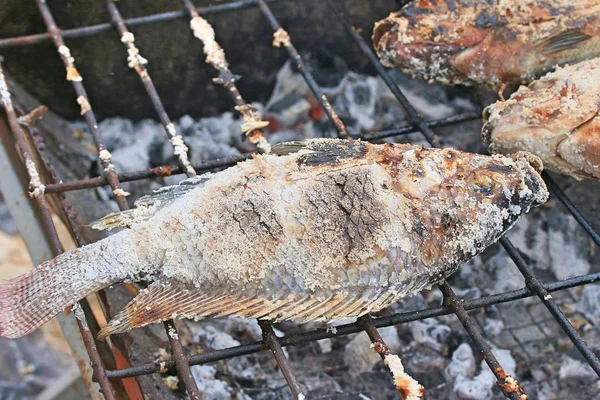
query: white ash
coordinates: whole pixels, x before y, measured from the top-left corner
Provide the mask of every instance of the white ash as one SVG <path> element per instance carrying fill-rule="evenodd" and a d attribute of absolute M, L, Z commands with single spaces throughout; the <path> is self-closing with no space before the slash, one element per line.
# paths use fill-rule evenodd
<path fill-rule="evenodd" d="M 505 326 L 502 320 L 498 319 L 488 318 L 487 317 L 484 329 L 485 331 L 486 332 L 494 336 L 497 336 L 501 334 Z"/>
<path fill-rule="evenodd" d="M 357 375 L 363 372 L 371 370 L 381 359 L 380 355 L 373 349 L 373 345 L 369 337 L 365 332 L 361 332 L 354 337 L 345 347 L 344 358 L 345 363 L 349 368 L 352 373 Z M 379 333 L 391 352 L 396 352 L 400 349 L 401 345 L 396 329 L 394 326 L 378 329 Z"/>
<path fill-rule="evenodd" d="M 597 376 L 588 364 L 574 359 L 569 357 L 565 355 L 562 358 L 562 364 L 559 371 L 559 376 L 561 380 L 578 380 L 590 383 L 597 380 Z"/>
<path fill-rule="evenodd" d="M 440 324 L 436 321 L 432 319 L 426 319 L 426 320 L 410 322 L 409 325 L 414 339 L 417 343 L 428 347 L 439 352 L 443 349 L 443 344 L 451 331 L 450 327 L 444 324 Z"/>
<path fill-rule="evenodd" d="M 492 399 L 493 395 L 492 389 L 496 386 L 496 379 L 492 372 L 484 361 L 481 362 L 479 374 L 475 375 L 475 359 L 471 347 L 467 344 L 463 343 L 457 349 L 453 355 L 452 360 L 446 369 L 446 374 L 450 377 L 455 377 L 454 390 L 459 399 L 470 400 L 477 400 Z M 516 362 L 508 350 L 493 348 L 493 352 L 507 374 L 511 376 L 515 375 Z"/>
<path fill-rule="evenodd" d="M 578 303 L 578 307 L 579 311 L 583 313 L 597 328 L 600 328 L 600 284 L 592 284 L 584 287 L 580 298 Z"/>
<path fill-rule="evenodd" d="M 471 377 L 475 374 L 476 364 L 475 358 L 471 347 L 466 343 L 461 343 L 453 353 L 451 362 L 448 365 L 445 370 L 446 376 L 450 379 L 456 379 L 460 375 Z"/>
<path fill-rule="evenodd" d="M 204 326 L 197 324 L 189 324 L 194 327 L 192 330 L 194 341 L 204 343 L 209 349 L 218 350 L 241 345 L 240 342 L 236 340 L 229 334 L 216 329 L 215 327 L 210 325 Z"/>
<path fill-rule="evenodd" d="M 203 395 L 204 399 L 209 400 L 229 400 L 231 397 L 231 387 L 226 383 L 215 377 L 217 371 L 213 366 L 207 365 L 193 365 L 190 369 L 198 387 L 198 389 Z"/>
<path fill-rule="evenodd" d="M 320 349 L 323 354 L 331 353 L 332 349 L 332 340 L 328 338 L 317 341 L 317 343 Z"/>

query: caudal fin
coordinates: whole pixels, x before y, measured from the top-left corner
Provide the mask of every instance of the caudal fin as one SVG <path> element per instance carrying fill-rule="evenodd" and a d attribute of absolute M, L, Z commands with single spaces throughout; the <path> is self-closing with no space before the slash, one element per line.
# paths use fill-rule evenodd
<path fill-rule="evenodd" d="M 63 310 L 91 293 L 116 282 L 116 280 L 93 273 L 89 253 L 80 248 L 62 254 L 55 258 L 43 263 L 37 268 L 4 284 L 0 285 L 0 337 L 11 338 L 18 338 L 32 332 L 47 322 Z"/>

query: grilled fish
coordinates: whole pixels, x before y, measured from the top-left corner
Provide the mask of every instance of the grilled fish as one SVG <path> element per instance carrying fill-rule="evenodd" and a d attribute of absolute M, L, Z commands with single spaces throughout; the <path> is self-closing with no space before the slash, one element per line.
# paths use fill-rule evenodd
<path fill-rule="evenodd" d="M 484 112 L 484 126 L 482 132 L 482 140 L 489 145 L 490 152 L 508 154 L 520 151 L 528 151 L 540 157 L 547 168 L 580 179 L 589 178 L 600 179 L 600 57 L 562 68 L 546 75 L 528 86 L 522 86 L 506 101 L 500 101 L 488 107 Z"/>
<path fill-rule="evenodd" d="M 600 56 L 600 0 L 416 0 L 375 25 L 373 36 L 374 46 L 382 63 L 389 67 L 399 67 L 406 73 L 429 81 L 449 84 L 482 85 L 497 89 L 503 84 L 527 83 L 556 66 Z"/>
<path fill-rule="evenodd" d="M 129 227 L 96 243 L 66 252 L 0 288 L 0 336 L 15 338 L 32 331 L 66 307 L 90 293 L 118 282 L 153 281 L 102 330 L 99 338 L 170 318 L 236 315 L 277 320 L 292 319 L 303 321 L 333 320 L 379 310 L 442 279 L 499 238 L 521 214 L 547 200 L 548 192 L 539 174 L 541 167 L 540 159 L 523 152 L 510 157 L 469 154 L 450 149 L 430 149 L 409 145 L 375 145 L 359 141 L 317 139 L 274 146 L 272 155 L 260 155 L 221 172 L 185 181 L 137 201 L 137 208 L 105 217 L 95 228 Z"/>

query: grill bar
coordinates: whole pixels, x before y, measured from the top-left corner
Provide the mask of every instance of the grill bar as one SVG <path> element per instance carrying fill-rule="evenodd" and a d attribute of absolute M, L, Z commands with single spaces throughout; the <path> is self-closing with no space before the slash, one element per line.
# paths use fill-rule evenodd
<path fill-rule="evenodd" d="M 36 0 L 36 3 L 46 25 L 48 32 L 51 36 L 67 71 L 67 79 L 71 81 L 73 87 L 78 97 L 77 100 L 80 104 L 82 108 L 82 112 L 95 145 L 97 148 L 101 163 L 103 167 L 103 174 L 112 189 L 118 204 L 121 209 L 128 209 L 126 198 L 121 194 L 122 190 L 108 152 L 98 131 L 98 127 L 97 120 L 91 106 L 81 77 L 77 78 L 79 74 L 76 70 L 74 60 L 70 54 L 70 50 L 66 47 L 60 31 L 56 25 L 50 10 L 44 0 Z M 76 75 L 71 78 L 70 75 Z"/>
<path fill-rule="evenodd" d="M 600 360 L 583 340 L 566 316 L 554 301 L 548 292 L 535 276 L 527 263 L 526 263 L 512 243 L 507 238 L 503 238 L 499 241 L 509 254 L 525 278 L 526 286 L 532 290 L 540 299 L 561 327 L 595 372 L 600 378 Z"/>
<path fill-rule="evenodd" d="M 259 6 L 274 32 L 274 45 L 278 47 L 282 45 L 287 49 L 290 59 L 294 63 L 306 82 L 308 86 L 338 132 L 339 137 L 346 138 L 348 135 L 346 128 L 327 98 L 310 72 L 306 67 L 301 56 L 292 43 L 288 34 L 279 23 L 267 4 L 264 0 L 256 0 Z"/>
<path fill-rule="evenodd" d="M 242 97 L 235 83 L 241 77 L 232 73 L 229 68 L 224 51 L 214 38 L 215 33 L 211 25 L 206 20 L 201 17 L 192 4 L 191 0 L 183 0 L 184 6 L 191 17 L 190 26 L 195 36 L 203 42 L 207 63 L 220 73 L 217 78 L 213 78 L 213 82 L 222 85 L 230 95 L 236 105 L 235 109 L 239 112 L 246 123 L 260 122 L 257 116 L 258 112 L 255 108 L 245 102 Z M 270 152 L 270 148 L 266 140 L 263 128 L 256 128 L 244 132 L 251 143 L 257 145 L 258 149 L 266 153 Z"/>
<path fill-rule="evenodd" d="M 464 305 L 454 292 L 448 283 L 444 281 L 439 287 L 444 296 L 444 304 L 451 309 L 458 318 L 479 351 L 482 355 L 486 363 L 498 380 L 498 384 L 502 389 L 506 397 L 515 400 L 521 400 L 521 395 L 525 394 L 523 390 L 512 377 L 508 376 L 499 362 L 493 353 L 491 347 L 484 338 L 480 330 L 476 325 L 473 319 L 470 318 Z"/>
<path fill-rule="evenodd" d="M 50 238 L 50 243 L 54 254 L 57 255 L 64 252 L 62 245 L 55 227 L 47 200 L 44 195 L 44 188 L 28 145 L 26 137 L 20 125 L 11 101 L 1 65 L 0 66 L 0 99 L 3 104 L 9 124 L 14 136 L 18 151 L 24 162 L 30 182 L 31 193 L 40 208 L 42 223 Z M 88 352 L 89 358 L 96 373 L 96 378 L 100 386 L 100 390 L 107 400 L 111 400 L 115 399 L 110 381 L 109 381 L 100 356 L 95 345 L 94 339 L 85 321 L 77 319 L 77 324 L 84 344 Z M 82 367 L 82 376 L 86 376 L 84 369 L 87 367 Z M 91 382 L 86 382 L 91 391 Z"/>
<path fill-rule="evenodd" d="M 141 17 L 132 18 L 124 20 L 125 24 L 129 26 L 140 26 L 152 23 L 161 22 L 185 18 L 188 14 L 184 11 L 172 11 L 170 12 L 159 13 Z M 52 35 L 47 32 L 45 33 L 35 34 L 9 38 L 0 39 L 0 49 L 5 48 L 29 46 L 52 40 Z M 257 4 L 257 0 L 241 0 L 234 2 L 204 7 L 197 7 L 196 11 L 201 15 L 216 14 L 226 12 L 238 11 L 252 7 Z M 112 23 L 103 23 L 89 26 L 63 30 L 61 29 L 62 37 L 69 39 L 91 36 L 114 29 Z M 282 0 L 267 0 L 268 3 L 275 3 Z"/>
<path fill-rule="evenodd" d="M 293 373 L 291 366 L 282 348 L 278 338 L 269 322 L 264 320 L 259 320 L 258 322 L 263 334 L 263 343 L 271 350 L 292 393 L 294 399 L 300 399 L 304 397 L 302 390 L 296 378 Z"/>
<path fill-rule="evenodd" d="M 203 397 L 191 372 L 190 367 L 185 354 L 185 350 L 180 341 L 175 327 L 173 321 L 169 320 L 164 322 L 164 326 L 172 349 L 172 354 L 175 361 L 175 367 L 180 378 L 183 382 L 187 391 L 190 396 L 191 400 L 201 400 Z"/>
<path fill-rule="evenodd" d="M 293 334 L 282 337 L 279 341 L 283 347 L 306 343 L 328 338 L 337 337 L 357 333 L 365 329 L 357 323 L 353 323 L 336 326 L 336 333 L 324 328 L 297 334 Z M 375 327 L 380 328 L 420 320 L 452 314 L 452 310 L 449 305 L 444 305 L 420 310 L 393 314 L 389 316 L 372 318 Z M 255 353 L 266 350 L 262 342 L 255 342 L 225 349 L 189 356 L 190 365 L 204 364 L 217 361 Z M 535 296 L 536 294 L 526 287 L 513 291 L 462 301 L 464 308 L 468 311 Z M 600 282 L 600 272 L 583 276 L 542 285 L 549 292 L 554 292 L 593 283 Z M 118 379 L 159 372 L 160 366 L 155 363 L 146 363 L 127 368 L 106 371 L 110 379 Z M 174 366 L 174 361 L 168 361 L 165 366 L 170 369 Z"/>
<path fill-rule="evenodd" d="M 576 206 L 571 201 L 564 192 L 545 170 L 542 175 L 549 189 L 567 209 L 575 219 L 589 235 L 597 246 L 600 246 L 600 234 L 594 230 L 594 229 Z"/>
<path fill-rule="evenodd" d="M 188 177 L 196 176 L 196 172 L 191 165 L 188 158 L 188 149 L 184 142 L 182 137 L 177 133 L 174 125 L 171 121 L 156 90 L 151 78 L 145 66 L 147 62 L 140 54 L 134 43 L 134 38 L 133 33 L 129 32 L 117 7 L 113 0 L 107 0 L 106 3 L 113 22 L 121 36 L 121 40 L 124 44 L 129 54 L 128 61 L 128 66 L 136 71 L 142 81 L 148 95 L 162 123 L 166 133 L 173 147 L 176 156 L 180 165 L 183 169 Z"/>
<path fill-rule="evenodd" d="M 132 172 L 118 173 L 117 176 L 120 182 L 129 182 L 144 179 L 169 176 L 183 173 L 181 168 L 177 166 L 164 165 L 146 170 Z M 46 186 L 46 193 L 60 193 L 70 191 L 86 189 L 102 186 L 107 184 L 105 177 L 95 177 L 86 179 L 59 183 L 51 183 Z M 216 169 L 230 167 L 251 157 L 250 153 L 242 155 L 212 160 L 192 165 L 197 173 L 212 171 Z M 362 135 L 357 137 L 364 140 L 371 141 L 417 132 L 418 130 L 411 125 L 407 125 L 399 128 Z M 480 117 L 478 113 L 466 113 L 441 119 L 426 122 L 432 128 L 450 125 L 467 121 L 474 120 Z"/>

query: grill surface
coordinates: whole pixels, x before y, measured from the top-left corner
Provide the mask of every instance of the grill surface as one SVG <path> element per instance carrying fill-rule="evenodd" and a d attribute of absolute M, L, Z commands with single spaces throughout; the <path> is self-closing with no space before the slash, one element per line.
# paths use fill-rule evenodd
<path fill-rule="evenodd" d="M 439 284 L 444 300 L 441 306 L 375 318 L 366 315 L 354 323 L 338 326 L 336 333 L 326 329 L 319 329 L 277 338 L 269 322 L 260 321 L 264 341 L 198 354 L 188 355 L 176 335 L 169 335 L 173 358 L 161 367 L 177 371 L 191 398 L 198 399 L 202 397 L 190 372 L 190 365 L 202 364 L 270 350 L 295 398 L 301 398 L 302 389 L 282 348 L 291 345 L 304 346 L 317 340 L 366 331 L 382 356 L 387 348 L 376 328 L 384 327 L 450 314 L 456 315 L 479 352 L 496 377 L 505 397 L 518 400 L 523 392 L 518 385 L 511 385 L 503 368 L 495 357 L 476 320 L 467 311 L 530 297 L 537 297 L 549 313 L 545 317 L 554 319 L 598 376 L 600 376 L 600 361 L 579 335 L 550 293 L 600 281 L 600 273 L 593 273 L 561 281 L 542 283 L 510 241 L 504 237 L 499 241 L 525 279 L 526 288 L 469 300 L 460 300 L 447 282 Z M 127 31 L 127 27 L 169 20 L 223 12 L 241 12 L 250 7 L 259 7 L 274 32 L 282 28 L 267 4 L 279 0 L 245 0 L 195 9 L 190 0 L 183 0 L 183 10 L 124 20 L 120 17 L 116 2 L 106 0 L 113 22 L 62 31 L 55 24 L 50 10 L 44 0 L 36 0 L 47 27 L 47 33 L 0 40 L 0 48 L 31 45 L 44 41 L 53 41 L 59 50 L 66 39 L 88 36 L 116 28 L 122 36 Z M 328 0 L 329 6 L 348 34 L 348 38 L 358 46 L 390 89 L 409 116 L 409 125 L 396 129 L 369 133 L 356 138 L 372 141 L 419 131 L 431 145 L 438 147 L 444 145 L 432 129 L 479 118 L 479 113 L 467 113 L 440 120 L 426 121 L 421 117 L 376 58 L 369 45 L 352 27 L 333 0 Z M 233 165 L 248 156 L 207 161 L 190 167 L 184 157 L 179 156 L 179 166 L 166 166 L 130 173 L 119 173 L 110 162 L 110 157 L 100 158 L 104 168 L 104 176 L 77 181 L 45 184 L 45 193 L 60 193 L 109 185 L 115 194 L 119 207 L 123 210 L 129 208 L 120 191 L 120 183 L 186 172 L 188 176 Z M 94 372 L 94 378 L 106 400 L 117 398 L 110 381 L 160 372 L 161 368 L 156 362 L 109 370 L 105 368 L 91 333 L 84 319 L 78 323 Z M 290 57 L 341 136 L 346 136 L 346 130 L 308 69 L 304 67 L 302 58 L 291 41 L 285 45 Z M 544 178 L 550 190 L 589 235 L 595 246 L 600 246 L 600 235 L 548 174 L 544 173 Z M 177 134 L 169 128 L 170 120 L 153 85 L 149 74 L 143 67 L 137 69 L 167 134 L 171 139 Z M 26 133 L 21 129 L 14 110 L 6 106 L 7 115 L 19 151 L 25 161 L 32 159 L 26 144 Z M 50 209 L 43 192 L 35 198 L 42 211 L 44 227 L 52 239 L 55 253 L 60 253 L 62 248 L 50 215 Z M 244 104 L 232 78 L 231 71 L 220 71 L 219 78 L 238 106 Z M 99 153 L 105 149 L 92 108 L 84 114 Z M 88 99 L 81 81 L 71 81 L 78 96 Z M 63 53 L 61 57 L 68 68 L 72 62 Z M 170 320 L 164 324 L 167 331 L 175 329 Z M 508 334 L 515 336 L 513 331 L 519 327 L 508 327 Z M 31 127 L 25 127 L 30 135 Z"/>

